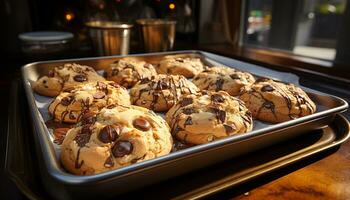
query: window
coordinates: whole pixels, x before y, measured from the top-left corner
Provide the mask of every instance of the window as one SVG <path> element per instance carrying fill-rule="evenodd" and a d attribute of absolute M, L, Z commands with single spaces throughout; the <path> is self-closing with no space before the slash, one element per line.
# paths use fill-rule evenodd
<path fill-rule="evenodd" d="M 287 0 L 248 0 L 246 7 L 246 22 L 244 40 L 245 45 L 261 48 L 268 48 L 282 50 L 289 53 L 330 61 L 336 60 L 337 49 L 339 49 L 338 38 L 342 30 L 344 14 L 346 7 L 347 0 L 297 0 L 293 1 Z"/>

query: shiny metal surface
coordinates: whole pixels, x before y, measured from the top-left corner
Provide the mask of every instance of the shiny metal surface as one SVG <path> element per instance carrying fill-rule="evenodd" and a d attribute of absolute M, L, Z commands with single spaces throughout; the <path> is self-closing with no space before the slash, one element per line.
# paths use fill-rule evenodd
<path fill-rule="evenodd" d="M 174 44 L 175 36 L 176 22 L 174 21 L 159 19 L 140 19 L 136 21 L 139 24 L 140 28 L 141 38 L 143 42 L 145 51 L 148 52 L 156 52 L 167 51 L 172 50 Z"/>
<path fill-rule="evenodd" d="M 343 112 L 347 109 L 348 105 L 345 101 L 337 97 L 325 94 L 308 88 L 303 88 L 307 92 L 320 108 L 317 113 L 286 122 L 268 125 L 263 128 L 257 129 L 245 134 L 239 134 L 209 143 L 174 152 L 168 155 L 164 156 L 100 174 L 88 176 L 78 176 L 72 175 L 64 171 L 56 154 L 50 134 L 36 105 L 31 83 L 44 74 L 51 68 L 67 62 L 72 62 L 89 65 L 94 67 L 98 70 L 103 69 L 116 60 L 124 56 L 112 56 L 110 57 L 102 57 L 53 61 L 33 63 L 27 65 L 22 68 L 23 81 L 35 129 L 34 137 L 37 144 L 35 145 L 38 155 L 42 161 L 40 164 L 42 168 L 41 173 L 48 191 L 52 194 L 60 194 L 60 198 L 65 199 L 77 196 L 81 197 L 86 196 L 92 197 L 102 193 L 111 196 L 135 189 L 200 168 L 271 145 L 298 136 L 311 130 L 324 127 L 332 122 L 337 113 Z M 229 66 L 244 67 L 256 75 L 271 74 L 269 70 L 264 68 L 221 56 L 200 51 L 180 51 L 174 52 L 133 55 L 133 57 L 149 61 L 153 63 L 166 55 L 176 55 L 181 54 L 192 57 L 200 57 L 205 63 L 220 63 Z"/>
<path fill-rule="evenodd" d="M 121 55 L 126 55 L 129 53 L 130 41 L 130 37 L 132 25 L 123 23 L 106 21 L 93 21 L 85 23 L 89 29 L 89 33 L 93 43 L 94 48 L 100 56 Z"/>

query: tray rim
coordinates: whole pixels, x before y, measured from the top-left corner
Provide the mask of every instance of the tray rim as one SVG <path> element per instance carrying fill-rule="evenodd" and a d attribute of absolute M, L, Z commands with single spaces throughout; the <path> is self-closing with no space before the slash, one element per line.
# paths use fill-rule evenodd
<path fill-rule="evenodd" d="M 35 62 L 24 65 L 21 70 L 22 78 L 24 85 L 25 92 L 27 97 L 35 130 L 34 129 L 36 137 L 38 137 L 46 168 L 51 177 L 63 184 L 71 185 L 96 183 L 111 178 L 115 179 L 116 178 L 139 172 L 139 171 L 163 165 L 180 160 L 183 158 L 193 156 L 199 153 L 210 150 L 222 148 L 226 145 L 245 140 L 251 139 L 255 137 L 260 137 L 265 134 L 278 130 L 289 128 L 296 125 L 315 120 L 334 114 L 344 112 L 348 107 L 348 103 L 341 98 L 311 89 L 307 88 L 320 94 L 331 97 L 342 103 L 342 105 L 334 108 L 318 112 L 313 114 L 289 121 L 275 124 L 270 127 L 266 127 L 261 129 L 252 131 L 248 133 L 236 135 L 201 145 L 196 146 L 149 160 L 98 174 L 85 176 L 74 175 L 61 170 L 58 165 L 59 160 L 53 152 L 50 140 L 47 128 L 44 123 L 41 115 L 35 103 L 35 97 L 29 81 L 26 76 L 26 69 L 34 65 L 61 62 L 84 61 L 100 59 L 107 59 L 134 56 L 153 56 L 175 54 L 200 54 L 202 55 L 208 53 L 213 55 L 217 55 L 208 52 L 195 50 L 186 50 L 184 51 L 176 51 L 153 53 L 134 54 L 126 55 L 110 56 L 69 59 L 65 59 Z M 214 59 L 214 61 L 220 62 Z"/>

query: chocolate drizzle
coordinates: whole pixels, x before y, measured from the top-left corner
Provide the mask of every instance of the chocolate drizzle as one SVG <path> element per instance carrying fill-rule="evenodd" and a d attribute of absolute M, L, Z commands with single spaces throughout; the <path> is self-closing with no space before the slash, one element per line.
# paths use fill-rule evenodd
<path fill-rule="evenodd" d="M 75 167 L 76 169 L 80 169 L 84 162 L 84 160 L 83 160 L 79 163 L 80 152 L 81 148 L 79 148 L 77 154 L 75 162 Z"/>
<path fill-rule="evenodd" d="M 180 96 L 179 93 L 182 94 L 191 94 L 196 92 L 197 91 L 193 91 L 190 87 L 187 87 L 187 83 L 185 82 L 188 80 L 181 76 L 179 76 L 178 80 L 176 76 L 170 76 L 166 77 L 161 77 L 157 78 L 152 76 L 151 80 L 142 80 L 140 83 L 142 84 L 144 81 L 147 85 L 147 87 L 139 90 L 138 97 L 139 98 L 135 99 L 133 103 L 137 104 L 138 102 L 141 104 L 145 104 L 148 102 L 141 100 L 143 93 L 147 92 L 153 96 L 151 101 L 150 104 L 150 109 L 154 110 L 156 105 L 160 100 L 161 99 L 165 101 L 166 103 L 166 107 L 170 107 L 179 100 Z M 163 92 L 167 89 L 170 93 L 170 94 L 167 92 Z"/>
<path fill-rule="evenodd" d="M 215 83 L 216 87 L 216 91 L 218 91 L 222 90 L 224 82 L 224 80 L 222 79 L 218 79 Z"/>
<path fill-rule="evenodd" d="M 225 100 L 222 95 L 217 94 L 213 94 L 211 97 L 211 101 L 219 103 L 223 103 Z"/>

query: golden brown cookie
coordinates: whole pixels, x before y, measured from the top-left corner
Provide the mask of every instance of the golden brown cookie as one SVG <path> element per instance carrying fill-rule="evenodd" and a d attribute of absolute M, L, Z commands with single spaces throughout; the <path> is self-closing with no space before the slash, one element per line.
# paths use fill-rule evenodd
<path fill-rule="evenodd" d="M 222 138 L 239 133 L 244 133 L 252 130 L 253 126 L 252 116 L 241 100 L 231 96 L 225 91 L 214 92 L 210 91 L 203 91 L 200 93 L 186 95 L 166 113 L 166 120 L 170 126 L 172 134 L 182 142 L 193 144 L 203 144 Z"/>
<path fill-rule="evenodd" d="M 127 88 L 133 87 L 140 79 L 145 78 L 150 78 L 157 75 L 157 73 L 154 67 L 150 64 L 143 61 L 139 61 L 134 59 L 120 59 L 114 63 L 109 66 L 106 70 L 107 74 L 107 79 L 110 80 L 114 81 L 120 85 L 121 85 Z"/>
<path fill-rule="evenodd" d="M 54 120 L 60 122 L 75 123 L 79 122 L 83 115 L 89 113 L 95 113 L 104 107 L 111 105 L 117 104 L 124 105 L 130 105 L 130 97 L 127 90 L 124 87 L 120 86 L 112 81 L 101 81 L 93 83 L 88 83 L 84 85 L 79 85 L 74 87 L 74 89 L 69 92 L 64 92 L 57 96 L 50 105 L 48 109 Z"/>
<path fill-rule="evenodd" d="M 236 70 L 232 68 L 222 66 L 222 67 L 217 66 L 215 67 L 208 68 L 197 75 L 193 78 L 193 82 L 200 90 L 220 91 L 222 90 L 227 92 L 231 95 L 236 96 L 239 94 L 241 88 L 253 84 L 255 80 L 253 76 L 249 73 Z"/>
<path fill-rule="evenodd" d="M 162 60 L 161 60 L 157 69 L 160 74 L 182 75 L 187 78 L 191 78 L 199 73 L 204 70 L 204 66 L 200 59 L 198 58 L 191 58 L 171 57 L 166 57 Z"/>
<path fill-rule="evenodd" d="M 81 175 L 88 175 L 100 173 L 147 160 L 168 154 L 171 150 L 172 146 L 172 138 L 167 124 L 163 119 L 147 109 L 135 106 L 117 106 L 102 109 L 96 117 L 87 121 L 90 123 L 84 123 L 74 128 L 69 130 L 61 146 L 61 161 L 66 170 L 74 174 Z"/>
<path fill-rule="evenodd" d="M 287 84 L 269 79 L 262 78 L 257 80 L 253 85 L 243 88 L 243 89 L 239 99 L 243 100 L 248 108 L 252 113 L 254 118 L 273 123 L 282 122 L 308 115 L 316 112 L 316 105 L 302 89 L 292 84 Z"/>
<path fill-rule="evenodd" d="M 165 75 L 161 74 L 156 77 L 142 79 L 130 90 L 131 100 L 133 104 L 147 108 L 156 111 L 166 111 L 172 107 L 179 99 L 182 95 L 195 93 L 199 90 L 193 83 L 188 80 L 183 76 L 175 75 Z"/>
<path fill-rule="evenodd" d="M 58 95 L 62 91 L 69 90 L 74 87 L 74 86 L 91 82 L 102 81 L 106 80 L 102 76 L 98 75 L 95 70 L 91 67 L 77 64 L 73 63 L 71 64 L 69 63 L 62 66 L 55 67 L 51 72 L 50 70 L 48 76 L 40 77 L 33 85 L 33 89 L 39 94 L 46 96 L 54 97 Z"/>

